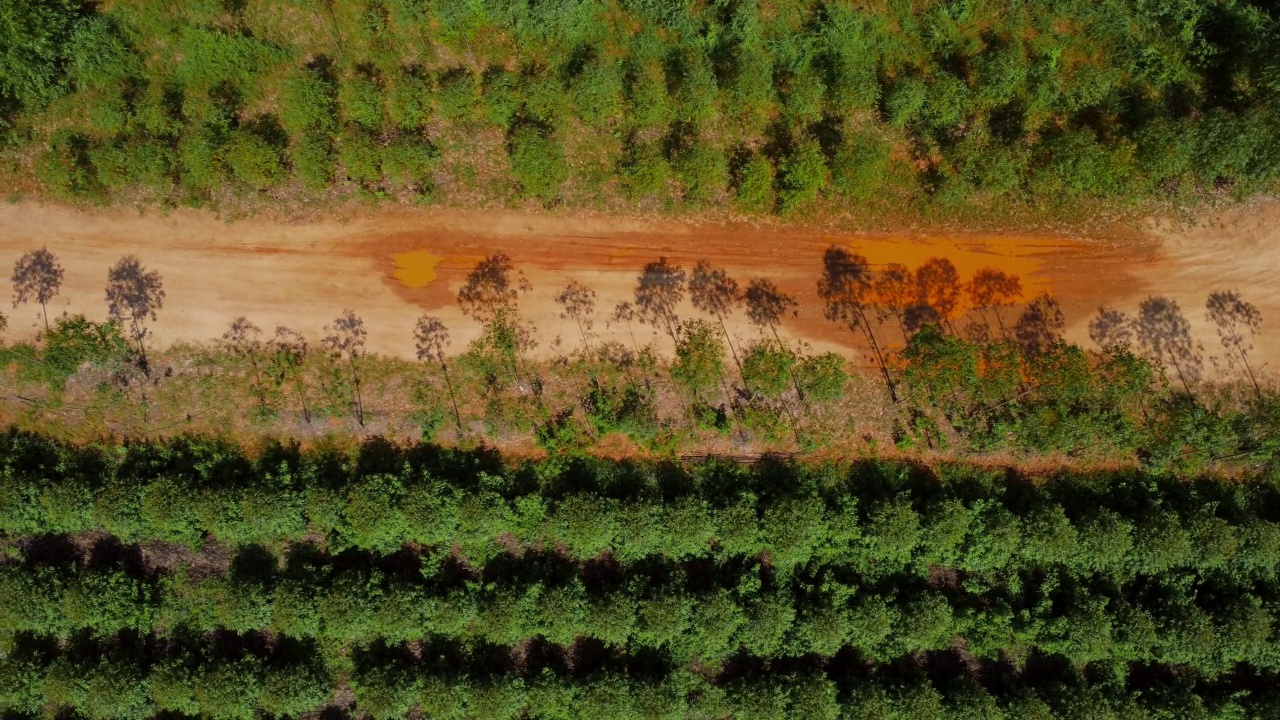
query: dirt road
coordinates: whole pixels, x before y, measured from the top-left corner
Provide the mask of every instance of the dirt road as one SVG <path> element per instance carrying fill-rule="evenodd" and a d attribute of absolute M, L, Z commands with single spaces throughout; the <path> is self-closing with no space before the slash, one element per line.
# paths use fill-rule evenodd
<path fill-rule="evenodd" d="M 1152 228 L 1103 238 L 989 235 L 828 234 L 787 230 L 485 212 L 395 209 L 354 216 L 290 222 L 255 219 L 226 222 L 207 212 L 180 210 L 166 214 L 125 210 L 82 211 L 59 206 L 23 203 L 0 206 L 0 268 L 7 270 L 23 251 L 47 244 L 66 268 L 64 287 L 49 313 L 82 312 L 94 319 L 105 316 L 104 287 L 108 268 L 122 255 L 133 254 L 163 275 L 167 298 L 154 329 L 157 344 L 206 340 L 220 336 L 234 317 L 244 315 L 268 331 L 285 324 L 318 341 L 324 325 L 347 307 L 365 317 L 371 351 L 412 356 L 411 330 L 417 316 L 427 312 L 441 317 L 452 331 L 454 352 L 461 351 L 479 329 L 458 311 L 454 299 L 466 273 L 483 256 L 499 250 L 509 254 L 534 287 L 520 305 L 540 330 L 539 351 L 550 352 L 558 342 L 578 344 L 577 327 L 560 320 L 553 296 L 572 278 L 598 292 L 596 334 L 630 343 L 627 327 L 605 323 L 615 304 L 630 298 L 640 267 L 662 255 L 687 268 L 700 258 L 726 268 L 742 284 L 754 277 L 767 277 L 800 300 L 800 315 L 783 326 L 786 334 L 820 349 L 848 348 L 853 336 L 823 319 L 816 291 L 823 249 L 835 243 L 865 255 L 874 265 L 897 261 L 913 268 L 931 256 L 951 259 L 965 280 L 979 267 L 996 267 L 1020 276 L 1029 297 L 1047 290 L 1062 302 L 1071 340 L 1087 342 L 1087 320 L 1104 303 L 1130 312 L 1149 294 L 1167 295 L 1180 303 L 1209 355 L 1219 351 L 1218 340 L 1203 321 L 1204 298 L 1213 290 L 1236 289 L 1262 310 L 1266 322 L 1255 352 L 1259 361 L 1280 365 L 1280 209 L 1279 203 L 1238 210 L 1191 230 Z M 22 306 L 10 312 L 9 340 L 33 336 L 40 329 L 39 306 Z M 731 323 L 730 332 L 746 339 L 758 334 L 739 314 Z M 641 344 L 651 337 L 649 328 L 636 326 Z"/>

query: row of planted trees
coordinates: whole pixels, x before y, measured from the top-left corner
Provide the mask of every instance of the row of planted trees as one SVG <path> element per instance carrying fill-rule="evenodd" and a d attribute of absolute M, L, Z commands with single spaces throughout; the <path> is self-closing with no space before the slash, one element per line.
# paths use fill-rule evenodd
<path fill-rule="evenodd" d="M 40 178 L 48 192 L 84 198 L 196 204 L 263 194 L 268 202 L 362 194 L 369 197 L 441 195 L 449 199 L 683 206 L 733 205 L 752 213 L 800 211 L 826 196 L 842 209 L 852 202 L 893 213 L 919 199 L 925 208 L 1050 206 L 1172 197 L 1187 199 L 1226 185 L 1248 195 L 1275 183 L 1273 62 L 1262 50 L 1277 21 L 1266 8 L 1241 21 L 1233 7 L 1190 5 L 1174 11 L 1115 1 L 1030 7 L 1014 12 L 933 1 L 907 9 L 803 3 L 780 10 L 753 1 L 726 6 L 580 3 L 548 6 L 383 0 L 263 1 L 216 11 L 196 0 L 153 6 L 81 5 L 45 0 L 13 7 L 0 31 L 12 40 L 0 55 L 0 128 L 17 173 Z M 1234 94 L 1217 92 L 1215 78 L 1238 78 Z M 1160 100 L 1177 94 L 1176 108 Z"/>
<path fill-rule="evenodd" d="M 663 463 L 558 458 L 507 464 L 493 453 L 369 442 L 356 453 L 277 446 L 252 455 L 226 443 L 196 439 L 77 447 L 30 434 L 8 433 L 0 446 L 0 710 L 21 716 L 71 709 L 95 718 L 140 718 L 166 712 L 225 719 L 324 711 L 377 718 L 420 712 L 451 718 L 706 717 L 712 718 L 1051 717 L 1266 717 L 1274 710 L 1275 625 L 1280 614 L 1280 496 L 1272 479 L 1160 478 L 1135 471 L 1030 477 L 1009 469 L 946 463 L 933 469 L 890 461 L 821 465 L 779 461 Z"/>

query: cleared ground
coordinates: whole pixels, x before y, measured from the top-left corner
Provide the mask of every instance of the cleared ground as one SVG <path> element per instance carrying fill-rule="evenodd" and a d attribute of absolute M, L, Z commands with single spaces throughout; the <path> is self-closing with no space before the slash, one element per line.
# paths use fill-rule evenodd
<path fill-rule="evenodd" d="M 785 333 L 818 349 L 849 347 L 854 336 L 824 319 L 816 291 L 823 249 L 835 243 L 864 255 L 874 264 L 899 262 L 913 268 L 932 256 L 951 259 L 965 281 L 977 268 L 995 267 L 1021 276 L 1029 297 L 1047 290 L 1062 303 L 1071 340 L 1087 343 L 1087 323 L 1100 304 L 1132 312 L 1147 295 L 1165 295 L 1178 301 L 1209 356 L 1220 352 L 1217 338 L 1204 320 L 1204 299 L 1214 290 L 1235 289 L 1262 310 L 1265 324 L 1254 354 L 1258 363 L 1280 364 L 1280 203 L 1261 203 L 1213 217 L 1193 227 L 1162 227 L 1153 223 L 1142 231 L 1119 229 L 1105 237 L 986 235 L 833 234 L 770 228 L 537 215 L 509 212 L 399 209 L 288 221 L 256 219 L 227 222 L 208 212 L 183 210 L 167 213 L 120 210 L 85 211 L 54 205 L 22 203 L 0 206 L 0 268 L 7 270 L 23 251 L 46 244 L 67 270 L 62 294 L 50 305 L 50 315 L 80 311 L 93 318 L 105 317 L 104 288 L 108 268 L 122 255 L 133 254 L 163 275 L 168 299 L 153 329 L 158 344 L 219 338 L 233 318 L 244 315 L 268 331 L 285 324 L 318 341 L 325 324 L 347 307 L 365 317 L 371 351 L 410 357 L 414 320 L 424 312 L 441 317 L 451 330 L 455 352 L 479 332 L 477 325 L 459 312 L 454 299 L 467 271 L 486 254 L 505 251 L 533 285 L 520 307 L 540 330 L 538 352 L 549 353 L 558 343 L 578 344 L 577 326 L 559 319 L 554 296 L 572 278 L 594 288 L 599 296 L 595 334 L 630 344 L 627 326 L 605 323 L 617 303 L 630 298 L 641 266 L 663 255 L 687 268 L 700 258 L 727 269 L 743 286 L 752 277 L 767 277 L 800 301 L 799 316 L 784 325 Z M 9 340 L 33 336 L 41 326 L 38 305 L 10 310 Z M 732 319 L 730 332 L 745 339 L 758 335 L 741 314 Z M 647 326 L 633 327 L 640 344 L 653 337 Z"/>

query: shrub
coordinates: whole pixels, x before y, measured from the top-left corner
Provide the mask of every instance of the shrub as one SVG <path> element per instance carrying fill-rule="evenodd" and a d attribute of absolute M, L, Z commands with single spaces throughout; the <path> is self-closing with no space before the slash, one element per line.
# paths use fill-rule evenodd
<path fill-rule="evenodd" d="M 553 199 L 568 176 L 568 168 L 565 161 L 563 149 L 554 137 L 536 127 L 526 126 L 516 130 L 509 143 L 508 149 L 511 159 L 513 175 L 521 185 L 523 193 L 527 196 L 545 201 Z"/>
<path fill-rule="evenodd" d="M 387 94 L 387 115 L 392 124 L 400 130 L 414 132 L 424 127 L 430 118 L 432 97 L 433 93 L 428 79 L 415 72 L 406 70 L 396 77 Z"/>
<path fill-rule="evenodd" d="M 729 172 L 727 158 L 719 149 L 705 142 L 696 142 L 693 146 L 677 155 L 673 164 L 675 171 L 684 185 L 687 199 L 697 203 L 703 203 L 715 199 L 729 183 Z"/>
<path fill-rule="evenodd" d="M 391 182 L 406 185 L 414 185 L 425 192 L 432 188 L 432 172 L 436 166 L 439 154 L 436 148 L 430 142 L 415 136 L 400 136 L 383 148 L 382 155 L 382 171 Z"/>
<path fill-rule="evenodd" d="M 337 90 L 333 82 L 316 73 L 307 71 L 285 81 L 282 88 L 282 97 L 281 120 L 284 127 L 291 135 L 297 136 L 312 131 L 329 134 L 336 127 L 337 113 Z"/>
<path fill-rule="evenodd" d="M 725 350 L 716 326 L 704 320 L 698 319 L 683 323 L 676 347 L 676 358 L 670 370 L 673 381 L 693 397 L 700 397 L 715 390 L 721 382 Z"/>
<path fill-rule="evenodd" d="M 463 123 L 472 120 L 476 98 L 476 82 L 474 76 L 467 70 L 459 68 L 445 72 L 439 79 L 439 90 L 436 96 L 437 113 L 444 119 L 453 123 Z"/>
<path fill-rule="evenodd" d="M 796 377 L 807 398 L 819 402 L 825 402 L 837 400 L 843 397 L 844 389 L 849 377 L 845 368 L 846 364 L 844 358 L 834 353 L 825 353 L 817 356 L 805 358 L 796 369 Z"/>
<path fill-rule="evenodd" d="M 341 81 L 338 88 L 338 104 L 343 117 L 349 122 L 354 123 L 371 132 L 378 132 L 383 126 L 382 90 L 372 79 L 362 74 L 356 74 Z"/>
<path fill-rule="evenodd" d="M 757 153 L 751 153 L 741 164 L 736 173 L 735 188 L 737 202 L 742 209 L 750 213 L 761 214 L 772 212 L 774 205 L 774 167 L 767 157 Z"/>
<path fill-rule="evenodd" d="M 794 212 L 815 201 L 828 182 L 828 174 L 825 158 L 817 141 L 804 137 L 796 142 L 790 152 L 781 162 L 779 177 L 780 193 L 780 208 L 785 213 Z"/>
<path fill-rule="evenodd" d="M 659 196 L 664 193 L 667 179 L 670 173 L 670 169 L 657 143 L 633 143 L 620 163 L 620 178 L 622 186 L 627 195 L 633 199 Z"/>
<path fill-rule="evenodd" d="M 338 160 L 345 172 L 348 179 L 363 184 L 370 185 L 378 182 L 381 177 L 380 151 L 371 135 L 357 128 L 347 128 L 339 138 Z"/>
<path fill-rule="evenodd" d="M 571 92 L 574 105 L 578 115 L 586 124 L 596 127 L 604 127 L 623 118 L 623 73 L 619 62 L 610 59 L 602 60 L 597 59 L 591 62 L 573 82 Z"/>
<path fill-rule="evenodd" d="M 290 147 L 291 162 L 297 177 L 304 188 L 314 192 L 322 191 L 329 186 L 333 176 L 335 160 L 331 142 L 326 134 L 316 131 L 307 131 Z"/>
<path fill-rule="evenodd" d="M 743 381 L 748 389 L 767 398 L 776 398 L 783 394 L 791 385 L 791 374 L 797 364 L 795 353 L 788 347 L 775 340 L 764 340 L 753 343 L 743 355 L 742 364 Z"/>
<path fill-rule="evenodd" d="M 232 132 L 226 148 L 224 158 L 227 165 L 236 179 L 253 189 L 262 190 L 275 184 L 282 179 L 284 169 L 279 150 L 259 135 L 251 131 L 240 129 Z"/>

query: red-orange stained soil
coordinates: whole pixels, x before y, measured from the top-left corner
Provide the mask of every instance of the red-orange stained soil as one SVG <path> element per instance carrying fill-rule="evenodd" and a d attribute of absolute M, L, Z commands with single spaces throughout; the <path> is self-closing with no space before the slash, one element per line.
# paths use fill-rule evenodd
<path fill-rule="evenodd" d="M 1262 309 L 1267 323 L 1255 351 L 1260 361 L 1280 358 L 1280 228 L 1258 219 L 1280 217 L 1280 206 L 1254 207 L 1216 218 L 1222 229 L 1150 230 L 1117 238 L 992 235 L 835 234 L 785 229 L 528 214 L 513 212 L 396 209 L 364 212 L 346 220 L 325 217 L 293 222 L 258 219 L 224 222 L 210 213 L 183 210 L 164 214 L 123 210 L 86 211 L 24 202 L 0 207 L 0 268 L 8 269 L 23 251 L 46 244 L 67 268 L 64 289 L 49 309 L 104 317 L 103 289 L 108 268 L 122 255 L 133 254 L 163 274 L 168 298 L 154 327 L 156 342 L 203 341 L 220 336 L 234 317 L 244 315 L 268 331 L 285 324 L 317 340 L 324 325 L 347 307 L 363 315 L 369 332 L 369 350 L 412 357 L 412 326 L 420 313 L 438 315 L 450 329 L 455 353 L 479 332 L 456 308 L 456 294 L 470 268 L 486 254 L 505 251 L 533 285 L 520 307 L 539 329 L 539 351 L 548 353 L 557 341 L 577 345 L 577 327 L 559 319 L 554 295 L 573 278 L 598 292 L 596 334 L 629 343 L 627 329 L 604 322 L 616 303 L 630 299 L 640 268 L 661 256 L 687 268 L 704 259 L 727 270 L 743 287 L 751 278 L 766 277 L 800 301 L 800 315 L 784 324 L 784 334 L 819 349 L 847 349 L 854 336 L 824 319 L 816 292 L 823 250 L 834 244 L 865 256 L 874 266 L 894 262 L 914 268 L 934 256 L 951 260 L 965 282 L 978 268 L 993 267 L 1020 276 L 1027 298 L 1048 291 L 1062 303 L 1071 340 L 1087 342 L 1087 322 L 1101 304 L 1132 312 L 1147 294 L 1168 294 L 1179 301 L 1211 354 L 1218 342 L 1202 321 L 1204 297 L 1216 289 L 1236 289 Z M 39 307 L 23 306 L 11 313 L 9 339 L 34 335 L 40 325 Z M 745 340 L 759 335 L 740 313 L 730 321 L 730 333 Z M 641 343 L 654 337 L 648 328 L 634 327 Z M 410 267 L 428 257 L 434 268 Z"/>

